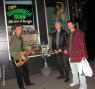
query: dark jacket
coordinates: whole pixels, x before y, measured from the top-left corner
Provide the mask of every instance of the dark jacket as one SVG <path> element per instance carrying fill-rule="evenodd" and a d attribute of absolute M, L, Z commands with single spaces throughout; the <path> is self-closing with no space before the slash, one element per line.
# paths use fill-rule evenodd
<path fill-rule="evenodd" d="M 64 50 L 64 49 L 66 46 L 66 32 L 63 30 L 61 30 L 59 37 L 59 48 L 57 48 L 56 41 L 56 33 L 57 32 L 53 33 L 52 38 L 52 50 L 55 50 L 60 49 Z"/>

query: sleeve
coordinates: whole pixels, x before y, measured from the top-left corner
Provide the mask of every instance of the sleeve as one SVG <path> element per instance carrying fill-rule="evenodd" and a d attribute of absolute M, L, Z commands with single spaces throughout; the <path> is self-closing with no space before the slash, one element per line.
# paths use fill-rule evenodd
<path fill-rule="evenodd" d="M 64 32 L 64 38 L 65 44 L 64 49 L 67 48 L 68 41 L 68 37 L 67 32 Z"/>
<path fill-rule="evenodd" d="M 10 53 L 11 57 L 15 59 L 19 59 L 20 57 L 19 51 L 16 50 L 16 41 L 13 37 L 10 42 Z"/>
<path fill-rule="evenodd" d="M 55 45 L 54 42 L 54 34 L 53 32 L 52 39 L 52 48 L 53 52 L 55 48 L 54 45 Z"/>
<path fill-rule="evenodd" d="M 82 57 L 86 57 L 87 58 L 88 57 L 86 48 L 85 37 L 84 33 L 81 33 L 80 38 L 81 42 L 80 43 L 81 47 L 81 51 Z"/>
<path fill-rule="evenodd" d="M 65 33 L 65 49 L 67 50 L 68 49 L 69 41 L 69 36 L 70 34 L 69 33 Z"/>
<path fill-rule="evenodd" d="M 61 48 L 63 52 L 66 47 L 66 40 L 67 36 L 66 38 L 66 32 L 64 30 L 61 35 L 62 39 L 61 41 L 62 41 L 61 45 L 62 44 Z"/>

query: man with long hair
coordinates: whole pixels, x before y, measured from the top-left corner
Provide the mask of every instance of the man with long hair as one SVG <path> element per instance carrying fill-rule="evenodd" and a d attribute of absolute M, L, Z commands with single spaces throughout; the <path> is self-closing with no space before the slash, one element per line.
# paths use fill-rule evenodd
<path fill-rule="evenodd" d="M 66 56 L 63 52 L 66 46 L 66 32 L 62 29 L 62 25 L 60 21 L 56 21 L 54 25 L 56 31 L 52 36 L 52 48 L 54 52 L 55 54 L 56 52 L 57 62 L 57 67 L 60 74 L 60 76 L 56 78 L 59 79 L 65 78 L 65 82 L 69 82 L 69 72 L 68 61 Z"/>

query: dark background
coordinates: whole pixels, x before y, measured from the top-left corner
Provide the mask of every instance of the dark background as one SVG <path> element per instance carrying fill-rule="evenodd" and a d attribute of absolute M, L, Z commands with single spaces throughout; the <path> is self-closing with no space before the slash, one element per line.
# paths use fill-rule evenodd
<path fill-rule="evenodd" d="M 88 53 L 89 59 L 94 59 L 95 57 L 95 27 L 94 29 L 95 23 L 95 1 L 93 0 L 87 0 L 89 1 L 85 0 L 83 0 L 87 2 L 80 2 L 80 4 L 83 4 L 82 9 L 81 15 L 82 13 L 83 15 L 83 16 L 81 20 L 81 21 L 85 21 L 85 23 L 83 27 L 85 30 L 84 31 L 86 35 L 86 42 Z"/>

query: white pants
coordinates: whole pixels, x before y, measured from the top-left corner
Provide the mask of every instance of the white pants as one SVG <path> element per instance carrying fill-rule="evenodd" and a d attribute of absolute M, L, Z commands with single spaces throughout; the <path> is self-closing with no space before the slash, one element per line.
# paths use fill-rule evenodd
<path fill-rule="evenodd" d="M 80 84 L 80 88 L 87 89 L 86 76 L 84 75 L 79 74 L 78 72 L 79 66 L 79 62 L 73 62 L 75 63 L 70 63 L 70 65 L 73 77 L 72 82 L 72 83 L 77 84 L 81 83 Z"/>

